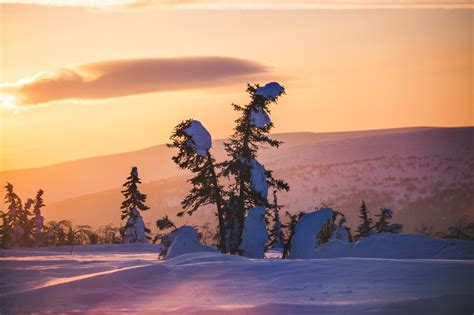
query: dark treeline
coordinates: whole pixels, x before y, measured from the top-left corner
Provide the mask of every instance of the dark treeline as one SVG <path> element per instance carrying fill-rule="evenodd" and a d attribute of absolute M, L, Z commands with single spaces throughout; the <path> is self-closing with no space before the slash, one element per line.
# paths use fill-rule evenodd
<path fill-rule="evenodd" d="M 5 187 L 5 201 L 7 212 L 0 211 L 2 222 L 0 229 L 0 248 L 30 247 L 55 246 L 95 244 L 115 244 L 122 243 L 122 238 L 117 227 L 110 225 L 103 226 L 95 230 L 87 225 L 73 225 L 70 220 L 53 221 L 45 222 L 40 210 L 45 206 L 43 199 L 43 190 L 38 191 L 35 199 L 28 198 L 24 204 L 20 198 L 14 191 L 13 184 L 7 183 Z"/>

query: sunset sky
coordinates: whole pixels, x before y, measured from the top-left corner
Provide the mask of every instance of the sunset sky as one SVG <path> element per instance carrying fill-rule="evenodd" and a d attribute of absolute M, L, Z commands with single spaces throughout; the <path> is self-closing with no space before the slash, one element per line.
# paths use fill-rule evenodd
<path fill-rule="evenodd" d="M 277 81 L 284 85 L 287 93 L 272 110 L 275 132 L 311 131 L 316 132 L 341 131 L 419 126 L 473 126 L 473 8 L 470 1 L 376 1 L 349 0 L 345 1 L 252 1 L 106 0 L 66 1 L 52 0 L 8 1 L 0 0 L 0 170 L 40 166 L 75 159 L 134 150 L 166 142 L 173 127 L 182 120 L 190 118 L 201 120 L 216 139 L 231 134 L 235 116 L 230 104 L 247 102 L 246 83 L 262 83 Z"/>

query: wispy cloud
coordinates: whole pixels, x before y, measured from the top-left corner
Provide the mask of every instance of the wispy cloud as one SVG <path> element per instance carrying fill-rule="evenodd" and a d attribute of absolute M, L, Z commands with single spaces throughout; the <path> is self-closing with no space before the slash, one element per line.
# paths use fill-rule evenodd
<path fill-rule="evenodd" d="M 307 9 L 363 9 L 386 8 L 444 8 L 448 9 L 457 8 L 474 8 L 474 3 L 470 0 L 0 0 L 0 3 L 19 4 L 32 4 L 48 6 L 70 6 L 104 8 L 111 7 L 138 8 L 153 6 L 199 9 Z"/>
<path fill-rule="evenodd" d="M 47 102 L 67 99 L 80 100 L 105 99 L 153 92 L 214 87 L 239 82 L 247 82 L 250 75 L 256 75 L 266 72 L 265 67 L 255 62 L 241 59 L 222 57 L 189 57 L 187 58 L 161 58 L 118 60 L 112 60 L 67 67 L 54 72 L 44 72 L 22 79 L 15 83 L 6 83 L 0 84 L 0 94 L 15 99 L 15 103 L 19 105 L 33 105 Z"/>

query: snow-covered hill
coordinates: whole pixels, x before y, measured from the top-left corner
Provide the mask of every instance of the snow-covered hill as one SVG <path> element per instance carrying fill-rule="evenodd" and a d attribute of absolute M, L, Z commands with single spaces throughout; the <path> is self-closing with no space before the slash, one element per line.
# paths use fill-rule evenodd
<path fill-rule="evenodd" d="M 71 254 L 71 247 L 62 247 L 16 250 L 0 250 L 0 314 L 11 314 L 36 312 L 69 313 L 75 312 L 160 314 L 381 314 L 470 314 L 474 308 L 473 282 L 474 264 L 472 260 L 425 260 L 370 258 L 349 258 L 294 260 L 269 259 L 257 260 L 215 253 L 191 253 L 163 261 L 157 261 L 158 245 L 95 245 L 75 247 Z"/>
<path fill-rule="evenodd" d="M 408 128 L 373 131 L 330 133 L 296 133 L 275 135 L 286 143 L 277 150 L 263 150 L 260 159 L 267 167 L 274 169 L 276 175 L 288 181 L 291 187 L 290 192 L 281 194 L 280 200 L 290 212 L 313 209 L 324 204 L 346 213 L 350 226 L 355 226 L 357 209 L 363 198 L 373 213 L 381 207 L 390 207 L 395 211 L 395 220 L 405 223 L 406 231 L 412 231 L 421 224 L 432 225 L 435 230 L 444 230 L 464 214 L 474 215 L 474 127 L 463 128 Z M 141 190 L 148 194 L 151 210 L 144 214 L 144 219 L 151 224 L 164 213 L 174 215 L 179 209 L 179 203 L 190 187 L 185 183 L 186 174 L 173 165 L 170 158 L 173 152 L 163 145 L 139 151 L 66 163 L 43 168 L 0 173 L 1 181 L 11 181 L 22 197 L 31 196 L 37 188 L 44 188 L 47 205 L 44 212 L 47 220 L 68 218 L 79 224 L 87 224 L 95 226 L 111 223 L 119 224 L 120 188 L 132 165 L 137 165 L 144 184 Z M 194 218 L 183 218 L 183 222 L 201 222 L 215 220 L 210 209 L 196 213 Z M 215 141 L 213 152 L 219 161 L 225 157 L 221 141 Z"/>

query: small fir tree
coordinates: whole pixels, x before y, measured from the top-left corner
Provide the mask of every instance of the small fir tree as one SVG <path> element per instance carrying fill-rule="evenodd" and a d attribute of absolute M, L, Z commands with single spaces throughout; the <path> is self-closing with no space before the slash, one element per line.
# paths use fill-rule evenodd
<path fill-rule="evenodd" d="M 123 186 L 125 189 L 121 191 L 125 199 L 122 203 L 121 210 L 122 208 L 122 214 L 121 218 L 122 220 L 126 219 L 126 222 L 121 231 L 123 237 L 124 243 L 148 242 L 150 238 L 147 234 L 151 232 L 144 224 L 140 212 L 148 210 L 149 208 L 145 203 L 147 198 L 146 194 L 142 194 L 138 189 L 138 184 L 142 184 L 138 175 L 138 171 L 137 167 L 132 167 L 130 174 Z"/>
<path fill-rule="evenodd" d="M 360 225 L 358 226 L 357 231 L 358 238 L 363 237 L 369 236 L 370 234 L 372 224 L 372 220 L 369 216 L 369 212 L 367 207 L 364 201 L 362 201 L 359 211 L 359 217 L 362 221 Z"/>

